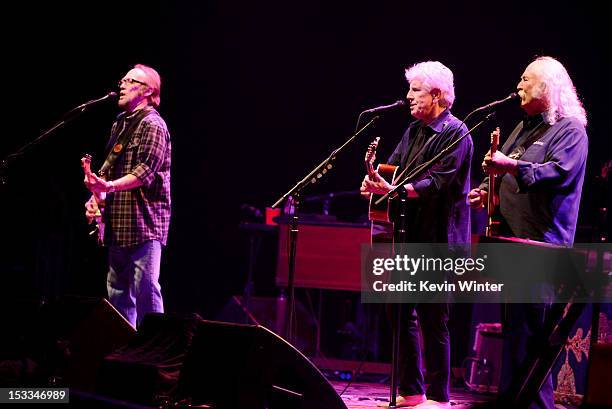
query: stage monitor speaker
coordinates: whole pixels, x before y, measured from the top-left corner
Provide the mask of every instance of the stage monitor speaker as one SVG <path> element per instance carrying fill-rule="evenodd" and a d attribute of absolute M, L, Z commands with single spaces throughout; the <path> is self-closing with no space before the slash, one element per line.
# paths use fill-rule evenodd
<path fill-rule="evenodd" d="M 178 394 L 179 400 L 184 399 L 194 404 L 207 404 L 219 409 L 232 409 L 242 407 L 253 409 L 347 409 L 342 400 L 333 387 L 316 367 L 294 347 L 276 334 L 261 326 L 233 324 L 210 321 L 202 321 L 199 326 L 179 379 Z"/>
<path fill-rule="evenodd" d="M 97 297 L 65 296 L 48 301 L 30 300 L 3 300 L 2 314 L 8 317 L 2 321 L 7 325 L 7 333 L 3 334 L 3 341 L 8 339 L 8 343 L 2 342 L 3 361 L 29 361 L 31 369 L 28 373 L 21 372 L 14 380 L 24 386 L 47 386 L 54 384 L 84 391 L 94 391 L 97 378 L 97 371 L 104 357 L 117 348 L 126 344 L 136 331 L 107 300 Z M 12 383 L 11 374 L 3 373 L 2 379 L 8 384 Z"/>
<path fill-rule="evenodd" d="M 49 324 L 60 330 L 56 336 L 57 347 L 61 349 L 66 359 L 65 374 L 65 384 L 72 388 L 84 391 L 94 391 L 97 380 L 97 372 L 105 356 L 114 350 L 127 344 L 129 340 L 136 332 L 129 322 L 104 298 L 72 296 L 63 296 L 56 302 L 49 304 Z"/>
<path fill-rule="evenodd" d="M 198 326 L 202 319 L 198 314 L 182 315 L 151 313 L 145 316 L 137 333 L 126 346 L 107 356 L 100 367 L 97 393 L 111 398 L 133 402 L 145 405 L 162 406 L 168 402 L 173 401 L 175 395 L 179 377 L 185 358 L 188 353 Z"/>

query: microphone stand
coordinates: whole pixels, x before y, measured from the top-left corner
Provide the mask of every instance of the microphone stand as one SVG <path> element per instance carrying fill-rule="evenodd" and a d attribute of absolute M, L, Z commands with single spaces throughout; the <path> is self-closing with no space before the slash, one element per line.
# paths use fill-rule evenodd
<path fill-rule="evenodd" d="M 392 351 L 391 374 L 390 400 L 389 409 L 395 409 L 397 406 L 397 386 L 399 382 L 399 361 L 401 334 L 402 311 L 401 304 L 397 303 L 393 303 L 391 308 L 392 324 Z M 398 218 L 397 227 L 393 233 L 395 242 L 397 243 L 400 254 L 405 251 L 405 245 L 407 228 L 408 194 L 405 188 L 398 191 L 398 198 L 399 202 L 398 209 Z"/>
<path fill-rule="evenodd" d="M 60 117 L 61 119 L 52 126 L 46 130 L 35 139 L 27 143 L 14 152 L 8 155 L 0 161 L 0 193 L 8 184 L 7 172 L 11 164 L 16 160 L 22 157 L 34 147 L 47 139 L 50 134 L 72 121 L 86 111 L 91 105 L 117 95 L 114 91 L 101 98 L 89 101 L 75 107 L 68 111 Z M 43 294 L 40 298 L 40 305 L 46 304 L 48 293 L 44 294 L 49 289 L 44 286 Z"/>
<path fill-rule="evenodd" d="M 292 188 L 278 199 L 271 207 L 276 209 L 284 200 L 289 200 L 290 204 L 289 208 L 294 208 L 291 212 L 291 219 L 289 239 L 288 275 L 287 294 L 287 306 L 285 316 L 284 334 L 286 339 L 289 343 L 293 343 L 294 299 L 295 294 L 294 289 L 295 267 L 297 246 L 299 210 L 303 190 L 310 185 L 314 184 L 326 174 L 332 167 L 337 155 L 367 129 L 371 127 L 380 117 L 374 116 L 368 123 L 358 130 L 343 144 L 338 148 L 332 151 L 329 156 L 320 163 Z"/>
<path fill-rule="evenodd" d="M 75 119 L 87 110 L 90 106 L 109 98 L 113 97 L 117 95 L 115 92 L 111 92 L 101 98 L 91 100 L 75 107 L 63 114 L 58 122 L 46 130 L 34 140 L 26 144 L 13 153 L 10 154 L 0 161 L 0 188 L 7 185 L 6 173 L 12 162 L 21 157 L 35 146 L 46 140 L 49 135 L 58 129 Z"/>

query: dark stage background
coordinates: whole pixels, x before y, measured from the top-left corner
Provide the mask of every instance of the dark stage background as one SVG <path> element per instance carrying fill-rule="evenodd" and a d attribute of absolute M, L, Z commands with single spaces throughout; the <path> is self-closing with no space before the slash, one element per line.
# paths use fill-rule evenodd
<path fill-rule="evenodd" d="M 238 229 L 244 203 L 263 210 L 352 133 L 359 111 L 403 98 L 408 88 L 403 75 L 406 67 L 423 60 L 440 60 L 454 71 L 457 98 L 453 112 L 461 118 L 476 107 L 512 93 L 525 66 L 535 55 L 553 55 L 568 67 L 589 113 L 590 154 L 580 222 L 582 239 L 589 240 L 589 229 L 596 221 L 594 208 L 599 194 L 594 177 L 611 154 L 609 128 L 610 23 L 604 7 L 585 2 L 508 3 L 417 2 L 256 2 L 222 0 L 199 2 L 84 2 L 72 5 L 13 3 L 3 9 L 2 46 L 4 101 L 1 158 L 35 138 L 70 108 L 114 89 L 117 81 L 135 62 L 157 67 L 163 78 L 161 112 L 170 127 L 173 146 L 173 215 L 169 244 L 163 260 L 162 281 L 168 311 L 199 313 L 212 319 L 233 294 L 240 293 L 244 285 L 248 252 L 245 234 Z M 0 269 L 4 293 L 31 298 L 64 294 L 105 295 L 105 254 L 88 237 L 82 206 L 88 195 L 82 184 L 81 154 L 91 152 L 100 166 L 102 152 L 116 109 L 111 103 L 98 105 L 10 165 L 0 201 Z M 373 134 L 358 139 L 338 161 L 332 173 L 308 193 L 315 194 L 358 189 L 363 174 L 362 157 Z M 410 118 L 406 111 L 387 114 L 376 133 L 382 136 L 379 158 L 387 157 Z M 480 166 L 494 122 L 474 133 L 474 183 L 482 177 Z M 506 136 L 521 116 L 517 106 L 502 109 L 498 122 Z M 352 219 L 365 214 L 366 204 L 356 201 L 351 209 L 344 209 Z"/>

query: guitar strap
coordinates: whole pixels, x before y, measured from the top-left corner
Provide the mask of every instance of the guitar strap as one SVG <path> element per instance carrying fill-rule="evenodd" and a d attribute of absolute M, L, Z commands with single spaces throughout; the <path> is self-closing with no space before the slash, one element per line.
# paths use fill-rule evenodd
<path fill-rule="evenodd" d="M 124 151 L 126 145 L 137 127 L 144 118 L 154 111 L 152 108 L 148 107 L 141 110 L 130 119 L 126 120 L 125 116 L 119 119 L 114 133 L 111 137 L 107 146 L 107 150 L 109 151 L 104 163 L 98 172 L 98 174 L 103 178 L 117 159 Z"/>
<path fill-rule="evenodd" d="M 412 159 L 396 177 L 392 184 L 394 185 L 403 178 L 407 171 L 409 169 L 415 164 L 416 160 L 422 156 L 426 149 L 440 134 L 436 133 L 431 136 L 423 145 L 419 151 L 414 155 Z"/>
<path fill-rule="evenodd" d="M 535 128 L 531 132 L 517 144 L 508 155 L 509 158 L 518 160 L 522 157 L 525 152 L 533 143 L 541 138 L 546 131 L 550 128 L 550 124 L 543 121 Z"/>
<path fill-rule="evenodd" d="M 521 135 L 524 125 L 520 123 L 521 128 L 515 131 L 515 136 L 514 140 L 509 138 L 510 146 L 510 151 L 505 154 L 512 159 L 519 160 L 533 143 L 540 139 L 543 135 L 551 126 L 551 125 L 544 121 L 542 121 L 525 135 Z M 498 228 L 499 232 L 508 232 L 509 235 L 512 235 L 510 227 L 501 215 L 501 210 L 499 204 L 495 209 L 495 218 L 501 221 Z M 498 195 L 501 187 L 501 183 L 495 183 L 495 194 Z M 501 181 L 501 175 L 496 175 L 495 178 Z M 521 138 L 517 141 L 519 134 Z"/>

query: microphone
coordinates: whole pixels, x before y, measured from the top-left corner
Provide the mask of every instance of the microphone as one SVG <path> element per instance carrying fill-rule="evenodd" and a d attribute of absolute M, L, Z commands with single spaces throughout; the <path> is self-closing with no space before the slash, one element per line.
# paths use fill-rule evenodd
<path fill-rule="evenodd" d="M 376 113 L 404 106 L 407 104 L 404 100 L 398 100 L 392 104 L 380 106 L 363 111 L 362 113 Z"/>
<path fill-rule="evenodd" d="M 483 110 L 487 110 L 497 106 L 498 105 L 520 98 L 518 94 L 515 92 L 513 92 L 503 99 L 495 101 L 486 105 L 480 107 L 473 111 L 474 112 L 478 112 Z"/>
<path fill-rule="evenodd" d="M 97 99 L 91 100 L 82 104 L 75 108 L 76 109 L 83 109 L 108 99 L 116 97 L 118 95 L 117 92 L 111 91 L 102 97 Z"/>

